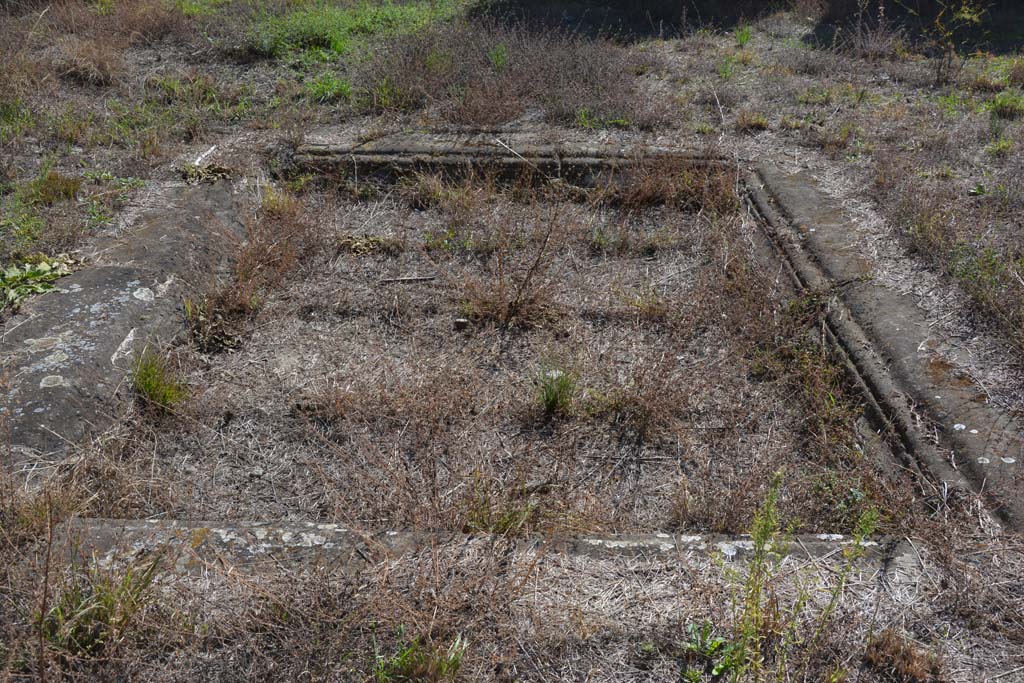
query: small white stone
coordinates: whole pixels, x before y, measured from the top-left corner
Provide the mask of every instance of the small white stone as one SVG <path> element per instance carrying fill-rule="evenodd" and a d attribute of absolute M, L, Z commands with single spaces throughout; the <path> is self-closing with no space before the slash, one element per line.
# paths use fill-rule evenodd
<path fill-rule="evenodd" d="M 1015 460 L 1017 459 L 1008 457 L 1003 457 L 1002 456 L 1001 461 L 1006 464 L 1013 464 L 1017 461 Z"/>
<path fill-rule="evenodd" d="M 954 430 L 958 431 L 962 431 L 966 429 L 966 425 L 959 423 L 955 424 L 954 425 Z"/>
<path fill-rule="evenodd" d="M 51 388 L 63 386 L 65 385 L 64 378 L 58 375 L 51 375 L 43 378 L 40 383 L 40 388 Z"/>
<path fill-rule="evenodd" d="M 975 435 L 979 433 L 977 429 L 971 429 L 970 432 L 971 434 L 975 434 Z"/>
<path fill-rule="evenodd" d="M 133 293 L 133 296 L 137 299 L 146 302 L 151 302 L 155 300 L 155 296 L 152 290 L 147 287 L 137 288 Z"/>
<path fill-rule="evenodd" d="M 988 464 L 990 463 L 990 459 L 986 457 L 979 457 L 976 461 L 980 464 Z"/>

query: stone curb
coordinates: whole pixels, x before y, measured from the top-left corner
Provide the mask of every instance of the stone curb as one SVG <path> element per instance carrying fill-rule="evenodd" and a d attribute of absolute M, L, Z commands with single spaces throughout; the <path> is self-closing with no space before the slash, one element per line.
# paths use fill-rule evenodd
<path fill-rule="evenodd" d="M 763 164 L 746 181 L 748 196 L 770 240 L 789 267 L 798 286 L 807 291 L 827 293 L 831 299 L 826 321 L 831 342 L 841 353 L 855 382 L 859 385 L 875 418 L 892 429 L 907 455 L 904 464 L 916 468 L 919 464 L 936 483 L 984 493 L 991 510 L 1015 531 L 1024 530 L 1024 500 L 1018 493 L 1015 464 L 1022 449 L 1021 429 L 1012 416 L 994 406 L 977 402 L 961 381 L 948 375 L 936 377 L 928 368 L 931 362 L 929 342 L 935 340 L 923 315 L 911 296 L 901 295 L 865 279 L 871 268 L 844 249 L 855 230 L 832 200 L 807 179 L 790 176 Z M 994 482 L 1013 488 L 1014 493 L 997 497 L 985 488 Z M 937 441 L 923 435 L 930 423 L 938 426 Z M 954 453 L 955 467 L 942 449 Z M 968 423 L 974 431 L 963 428 Z"/>
<path fill-rule="evenodd" d="M 749 536 L 647 534 L 643 535 L 599 535 L 575 537 L 542 537 L 510 538 L 488 534 L 471 535 L 447 532 L 384 531 L 362 532 L 335 524 L 242 522 L 198 522 L 80 519 L 63 524 L 55 537 L 68 544 L 73 555 L 109 562 L 147 556 L 159 551 L 173 558 L 174 571 L 181 573 L 200 572 L 212 563 L 254 571 L 265 566 L 335 565 L 351 570 L 436 547 L 452 547 L 475 542 L 511 542 L 516 549 L 603 559 L 671 559 L 676 557 L 695 556 L 741 563 L 749 559 L 754 545 Z M 838 556 L 855 545 L 853 537 L 822 534 L 795 537 L 773 548 L 774 556 L 815 561 Z M 858 562 L 880 567 L 911 562 L 911 548 L 894 540 L 864 540 Z"/>
<path fill-rule="evenodd" d="M 694 166 L 727 166 L 722 160 L 661 147 L 634 148 L 621 146 L 550 142 L 541 137 L 524 133 L 509 134 L 479 134 L 455 136 L 417 135 L 396 135 L 356 144 L 332 141 L 308 142 L 298 147 L 291 161 L 295 166 L 307 171 L 336 174 L 357 179 L 382 176 L 389 179 L 421 173 L 444 173 L 448 175 L 465 175 L 482 168 L 506 180 L 533 173 L 582 185 L 591 185 L 600 177 L 644 160 L 667 158 L 683 161 Z"/>

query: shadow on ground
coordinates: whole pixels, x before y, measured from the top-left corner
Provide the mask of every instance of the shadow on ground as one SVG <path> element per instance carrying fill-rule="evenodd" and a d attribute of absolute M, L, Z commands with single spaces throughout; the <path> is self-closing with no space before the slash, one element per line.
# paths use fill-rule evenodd
<path fill-rule="evenodd" d="M 527 23 L 592 35 L 613 36 L 623 39 L 640 39 L 677 34 L 681 30 L 702 26 L 731 27 L 741 19 L 754 17 L 764 12 L 779 8 L 783 3 L 777 0 L 738 0 L 734 2 L 723 2 L 719 0 L 606 0 L 602 2 L 588 2 L 577 0 L 558 0 L 552 3 L 541 0 L 495 0 L 483 3 L 477 15 L 523 20 Z"/>
<path fill-rule="evenodd" d="M 829 0 L 821 19 L 807 41 L 815 45 L 831 45 L 837 40 L 837 30 L 848 30 L 857 23 L 861 12 L 866 26 L 877 27 L 881 10 L 893 29 L 902 29 L 911 40 L 920 41 L 925 48 L 929 38 L 935 39 L 947 28 L 953 40 L 962 51 L 981 50 L 1001 54 L 1019 52 L 1024 42 L 1024 14 L 1021 10 L 1020 0 L 964 0 L 964 11 L 977 10 L 980 20 L 977 24 L 957 16 L 960 12 L 952 12 L 953 3 L 943 0 L 888 0 L 870 2 L 862 9 L 858 0 Z"/>

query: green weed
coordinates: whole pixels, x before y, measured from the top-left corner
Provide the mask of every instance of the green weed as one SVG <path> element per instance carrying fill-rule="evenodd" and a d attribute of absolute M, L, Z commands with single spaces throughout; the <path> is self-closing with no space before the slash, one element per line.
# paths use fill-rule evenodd
<path fill-rule="evenodd" d="M 955 90 L 947 94 L 939 96 L 939 105 L 942 109 L 942 114 L 948 119 L 954 119 L 971 109 L 971 100 L 968 96 L 961 92 Z"/>
<path fill-rule="evenodd" d="M 314 48 L 330 54 L 341 55 L 350 52 L 361 40 L 371 36 L 410 33 L 431 23 L 452 18 L 458 14 L 464 3 L 459 0 L 419 0 L 401 4 L 388 1 L 382 4 L 365 2 L 354 6 L 340 6 L 325 2 L 303 3 L 300 8 L 283 15 L 267 17 L 259 23 L 250 39 L 250 50 L 268 57 L 279 58 L 289 53 Z"/>
<path fill-rule="evenodd" d="M 504 69 L 509 64 L 509 51 L 507 45 L 500 43 L 488 52 L 488 57 L 490 62 L 495 70 L 500 71 Z"/>
<path fill-rule="evenodd" d="M 698 683 L 704 680 L 705 675 L 710 676 L 712 680 L 719 680 L 735 671 L 740 664 L 739 655 L 741 651 L 737 642 L 716 634 L 713 624 L 705 622 L 700 625 L 693 623 L 688 625 L 689 639 L 683 644 L 683 652 L 688 664 L 682 675 L 683 682 L 692 681 Z M 699 663 L 699 667 L 693 666 Z"/>
<path fill-rule="evenodd" d="M 64 254 L 55 258 L 39 257 L 28 262 L 12 265 L 0 272 L 0 309 L 7 307 L 16 307 L 20 301 L 32 294 L 43 293 L 54 289 L 56 280 L 71 273 L 72 260 Z"/>
<path fill-rule="evenodd" d="M 744 109 L 740 111 L 737 116 L 736 125 L 737 130 L 744 132 L 754 132 L 768 130 L 769 124 L 767 117 L 762 113 Z"/>
<path fill-rule="evenodd" d="M 349 82 L 341 79 L 335 74 L 331 72 L 325 72 L 305 84 L 305 93 L 308 98 L 321 103 L 352 100 L 352 87 Z"/>
<path fill-rule="evenodd" d="M 43 166 L 36 178 L 15 185 L 9 196 L 0 200 L 0 236 L 6 237 L 17 250 L 25 250 L 43 235 L 46 227 L 46 221 L 40 214 L 40 208 L 73 199 L 78 195 L 83 179 L 62 174 L 52 168 L 52 161 L 47 161 Z"/>
<path fill-rule="evenodd" d="M 176 4 L 178 9 L 184 16 L 192 18 L 201 17 L 206 17 L 214 15 L 219 8 L 226 4 L 230 0 L 176 0 Z"/>
<path fill-rule="evenodd" d="M 577 111 L 576 118 L 576 125 L 581 128 L 592 130 L 602 128 L 628 128 L 632 126 L 632 122 L 628 119 L 620 117 L 601 117 L 595 114 L 586 108 L 581 108 Z"/>
<path fill-rule="evenodd" d="M 147 347 L 142 353 L 134 364 L 132 370 L 132 384 L 137 395 L 149 406 L 164 410 L 171 409 L 185 400 L 188 395 L 186 387 L 174 377 L 163 356 Z"/>
<path fill-rule="evenodd" d="M 159 564 L 159 557 L 139 567 L 129 567 L 121 576 L 94 566 L 86 576 L 77 576 L 61 590 L 54 603 L 39 619 L 41 634 L 51 645 L 76 658 L 94 657 L 126 637 L 138 612 L 145 606 L 149 589 L 155 577 Z"/>
<path fill-rule="evenodd" d="M 551 368 L 541 372 L 537 378 L 537 400 L 545 415 L 551 417 L 558 415 L 568 415 L 571 411 L 572 405 L 577 392 L 577 377 L 572 373 L 559 368 Z"/>
<path fill-rule="evenodd" d="M 1006 120 L 1015 120 L 1024 117 L 1024 95 L 1018 92 L 1008 91 L 1004 91 L 999 93 L 994 97 L 985 105 L 987 110 L 996 118 Z"/>
<path fill-rule="evenodd" d="M 375 683 L 441 683 L 454 681 L 461 667 L 463 657 L 469 645 L 459 634 L 447 648 L 425 644 L 418 639 L 409 642 L 392 655 L 386 657 L 378 655 L 373 674 Z"/>
<path fill-rule="evenodd" d="M 35 119 L 31 111 L 23 103 L 20 99 L 5 99 L 0 99 L 0 144 L 8 143 L 18 138 L 35 124 Z"/>
<path fill-rule="evenodd" d="M 1012 152 L 1014 145 L 1012 138 L 1006 137 L 1000 137 L 999 139 L 989 144 L 985 149 L 986 153 L 994 157 L 1001 158 L 1005 158 Z"/>
<path fill-rule="evenodd" d="M 803 91 L 797 95 L 797 103 L 805 105 L 827 105 L 832 104 L 836 96 L 834 89 L 818 86 L 814 86 Z"/>

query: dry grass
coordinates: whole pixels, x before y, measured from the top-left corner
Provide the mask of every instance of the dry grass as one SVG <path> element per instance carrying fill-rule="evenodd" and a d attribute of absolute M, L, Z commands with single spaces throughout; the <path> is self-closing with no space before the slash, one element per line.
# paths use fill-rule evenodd
<path fill-rule="evenodd" d="M 539 107 L 549 122 L 574 125 L 586 128 L 612 126 L 650 128 L 665 120 L 666 111 L 640 94 L 635 75 L 653 67 L 609 41 L 595 41 L 552 32 L 536 32 L 522 26 L 466 23 L 429 30 L 402 40 L 384 57 L 367 63 L 356 79 L 362 91 L 359 99 L 372 111 L 402 111 L 424 109 L 434 118 L 451 123 L 487 126 L 511 122 Z"/>
<path fill-rule="evenodd" d="M 93 39 L 70 38 L 61 45 L 61 57 L 57 68 L 61 75 L 77 80 L 85 85 L 108 86 L 114 84 L 126 69 L 118 48 L 104 41 Z"/>
<path fill-rule="evenodd" d="M 139 453 L 160 453 L 159 476 L 176 479 L 175 468 L 209 461 L 215 433 L 253 460 L 230 476 L 238 488 L 224 486 L 204 464 L 189 476 L 195 488 L 175 505 L 212 519 L 226 515 L 293 515 L 395 528 L 497 531 L 507 533 L 651 530 L 743 531 L 776 470 L 786 469 L 783 510 L 798 530 L 846 530 L 871 505 L 887 510 L 886 525 L 901 526 L 909 503 L 904 483 L 884 477 L 854 453 L 856 405 L 843 391 L 838 372 L 813 344 L 793 343 L 816 325 L 815 309 L 789 320 L 782 294 L 752 258 L 746 236 L 752 226 L 738 217 L 734 171 L 675 167 L 672 174 L 643 167 L 589 193 L 526 192 L 523 186 L 421 177 L 395 194 L 382 187 L 371 200 L 313 194 L 302 211 L 290 200 L 265 201 L 257 232 L 229 290 L 255 336 L 233 337 L 233 353 L 214 357 L 230 314 L 211 315 L 213 300 L 198 304 L 194 387 L 202 387 L 188 404 L 187 417 L 140 436 Z M 540 401 L 538 379 L 554 371 L 574 380 L 549 409 Z M 216 380 L 267 363 L 267 357 L 282 379 Z M 302 224 L 318 225 L 317 238 L 283 239 Z M 381 481 L 392 482 L 388 500 L 373 493 Z M 307 492 L 267 498 L 267 481 L 277 490 Z M 237 380 L 249 383 L 244 395 L 234 391 Z M 274 235 L 274 251 L 257 235 Z M 630 183 L 659 187 L 632 191 Z"/>
<path fill-rule="evenodd" d="M 943 680 L 941 663 L 933 656 L 923 652 L 904 636 L 894 629 L 886 629 L 868 641 L 864 657 L 867 664 L 885 680 L 897 683 L 926 683 Z"/>
<path fill-rule="evenodd" d="M 796 302 L 752 247 L 752 227 L 740 214 L 735 172 L 648 163 L 586 192 L 544 192 L 533 182 L 509 189 L 482 176 L 455 183 L 427 175 L 370 193 L 268 193 L 249 224 L 228 283 L 190 304 L 193 341 L 176 351 L 194 396 L 168 419 L 155 421 L 133 412 L 36 491 L 21 488 L 5 462 L 0 497 L 0 679 L 100 680 L 371 679 L 384 671 L 446 678 L 443 656 L 467 642 L 460 680 L 679 679 L 686 665 L 705 660 L 686 655 L 687 625 L 709 621 L 726 637 L 741 630 L 745 615 L 732 604 L 744 578 L 693 558 L 605 560 L 525 552 L 513 540 L 535 535 L 649 531 L 747 532 L 781 468 L 778 511 L 783 528 L 811 532 L 849 531 L 869 510 L 881 511 L 881 530 L 914 539 L 923 579 L 907 585 L 851 574 L 834 613 L 824 612 L 843 568 L 839 557 L 775 573 L 757 619 L 763 681 L 777 679 L 930 681 L 949 671 L 975 671 L 985 647 L 1013 652 L 1022 641 L 1018 543 L 981 525 L 977 500 L 956 496 L 931 519 L 920 501 L 923 483 L 880 469 L 858 431 L 859 406 L 820 340 L 821 299 Z M 398 39 L 385 58 L 330 68 L 352 69 L 356 108 L 417 125 L 501 125 L 518 120 L 566 124 L 618 140 L 616 128 L 654 128 L 675 136 L 691 91 L 708 93 L 704 103 L 731 154 L 733 131 L 756 131 L 765 154 L 803 144 L 812 166 L 825 157 L 857 174 L 877 161 L 849 154 L 853 143 L 876 136 L 875 103 L 837 81 L 881 68 L 904 88 L 914 77 L 891 33 L 859 34 L 844 52 L 782 46 L 775 70 L 760 26 L 728 85 L 705 88 L 692 69 L 668 85 L 657 80 L 672 52 L 655 43 L 633 52 L 614 42 L 485 23 L 441 27 Z M 141 0 L 116 4 L 108 14 L 77 2 L 55 5 L 33 31 L 40 12 L 1 19 L 0 111 L 32 119 L 0 142 L 0 172 L 11 179 L 45 177 L 25 165 L 26 151 L 84 144 L 89 166 L 142 169 L 186 145 L 248 124 L 271 127 L 280 117 L 246 110 L 257 92 L 285 100 L 300 98 L 290 66 L 219 64 L 222 53 L 193 45 L 197 25 L 166 5 Z M 48 540 L 53 523 L 75 514 L 103 517 L 298 518 L 342 522 L 354 528 L 496 535 L 387 558 L 372 551 L 366 568 L 352 574 L 315 566 L 255 574 L 212 563 L 195 582 L 161 572 L 137 592 L 125 579 L 131 566 L 70 565 Z M 943 156 L 954 141 L 974 140 L 969 126 L 922 145 L 913 101 L 898 124 L 877 133 L 908 144 L 891 163 L 879 163 L 878 188 L 916 246 L 1019 334 L 1018 245 L 1008 227 L 1020 208 L 1017 156 L 1000 156 L 982 194 L 948 182 L 964 161 Z M 57 167 L 42 208 L 60 212 L 99 193 L 66 164 Z M 53 607 L 88 607 L 103 595 L 108 604 L 84 631 L 62 627 Z M 794 102 L 810 77 L 830 82 L 827 102 Z M 41 102 L 57 93 L 60 107 L 100 102 L 102 107 L 71 117 Z M 210 35 L 229 37 L 244 10 L 231 8 Z M 1019 664 L 995 653 L 985 675 L 1003 674 Z M 680 94 L 683 111 L 666 116 L 665 90 Z M 704 68 L 719 36 L 698 35 Z M 325 115 L 335 124 L 352 106 L 342 101 Z M 980 136 L 1017 134 L 1012 120 Z M 948 163 L 954 171 L 922 180 L 922 173 Z M 1007 67 L 1006 83 L 1019 88 L 1018 64 Z M 157 54 L 167 68 L 139 72 Z M 978 98 L 999 81 L 976 81 Z M 763 119 L 801 122 L 762 129 Z"/>
<path fill-rule="evenodd" d="M 264 186 L 259 205 L 246 225 L 245 239 L 238 245 L 230 279 L 197 299 L 185 301 L 185 315 L 193 340 L 205 352 L 217 352 L 236 348 L 246 320 L 256 313 L 263 304 L 265 297 L 287 279 L 299 276 L 303 262 L 319 246 L 314 237 L 313 228 L 301 199 L 284 191 Z"/>
<path fill-rule="evenodd" d="M 71 36 L 105 42 L 109 48 L 122 48 L 129 45 L 145 45 L 168 40 L 185 41 L 193 39 L 188 21 L 174 5 L 160 0 L 131 0 L 112 4 L 108 11 L 97 11 L 88 5 L 76 2 L 63 2 L 56 5 L 42 19 L 53 34 Z"/>
<path fill-rule="evenodd" d="M 893 201 L 893 213 L 905 239 L 918 255 L 957 281 L 979 308 L 1000 325 L 1009 339 L 1020 348 L 1024 335 L 1024 285 L 1021 281 L 1019 260 L 1023 246 L 1012 232 L 1001 228 L 993 231 L 990 226 L 1007 226 L 1020 209 L 1023 195 L 1014 168 L 1003 171 L 995 181 L 1000 190 L 965 198 L 960 196 L 956 187 L 939 179 L 924 181 L 919 178 L 912 180 L 906 175 L 913 159 L 890 156 L 880 160 L 874 186 Z"/>

